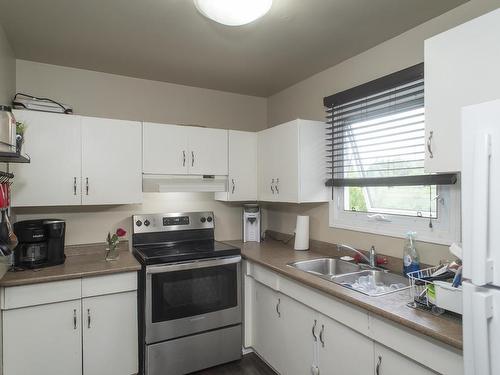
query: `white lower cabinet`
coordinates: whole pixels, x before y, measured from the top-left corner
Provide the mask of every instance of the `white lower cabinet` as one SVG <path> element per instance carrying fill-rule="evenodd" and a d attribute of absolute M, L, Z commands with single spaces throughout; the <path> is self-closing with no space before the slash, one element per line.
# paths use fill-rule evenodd
<path fill-rule="evenodd" d="M 137 276 L 135 272 L 119 274 L 79 279 L 2 288 L 0 292 L 2 299 L 2 341 L 3 375 L 54 375 L 58 374 L 77 375 L 130 375 L 138 372 Z M 82 299 L 82 288 L 86 297 Z"/>
<path fill-rule="evenodd" d="M 374 357 L 375 363 L 375 375 L 398 375 L 402 374 L 407 375 L 434 375 L 438 373 L 431 370 L 404 356 L 380 344 L 375 343 Z"/>
<path fill-rule="evenodd" d="M 98 375 L 102 374 L 113 375 L 133 374 L 137 371 L 138 362 L 137 301 L 136 291 L 86 298 L 82 298 L 83 334 L 83 375 Z"/>
<path fill-rule="evenodd" d="M 283 320 L 280 315 L 281 300 L 277 292 L 259 283 L 255 283 L 254 295 L 253 328 L 254 349 L 265 359 L 267 363 L 275 369 L 278 373 L 283 374 L 284 370 L 285 357 L 283 335 L 284 327 Z"/>
<path fill-rule="evenodd" d="M 255 283 L 255 295 L 253 315 L 253 345 L 258 354 L 280 374 L 295 375 L 308 374 L 335 375 L 333 374 L 346 375 L 371 374 L 373 370 L 373 341 L 328 317 L 287 296 L 277 292 L 259 283 Z M 355 351 L 356 357 L 351 356 Z"/>
<path fill-rule="evenodd" d="M 463 374 L 461 352 L 414 333 L 397 324 L 363 313 L 356 307 L 338 300 L 275 273 L 266 268 L 246 261 L 245 266 L 245 290 L 252 293 L 252 298 L 245 297 L 245 345 L 250 346 L 269 364 L 280 374 L 285 375 L 400 375 Z"/>
<path fill-rule="evenodd" d="M 304 305 L 286 296 L 281 295 L 281 309 L 284 322 L 283 343 L 285 350 L 285 374 L 310 374 L 313 367 L 317 365 L 317 336 L 318 332 L 317 328 L 318 324 L 316 312 Z"/>
<path fill-rule="evenodd" d="M 82 373 L 82 341 L 81 318 L 81 299 L 36 306 L 25 307 L 17 309 L 3 311 L 2 317 L 3 333 L 3 375 L 64 374 L 78 375 Z"/>
<path fill-rule="evenodd" d="M 319 374 L 324 375 L 348 375 L 369 374 L 373 374 L 373 341 L 365 336 L 334 320 L 319 313 L 318 328 L 319 333 L 318 342 L 319 349 L 318 362 Z"/>

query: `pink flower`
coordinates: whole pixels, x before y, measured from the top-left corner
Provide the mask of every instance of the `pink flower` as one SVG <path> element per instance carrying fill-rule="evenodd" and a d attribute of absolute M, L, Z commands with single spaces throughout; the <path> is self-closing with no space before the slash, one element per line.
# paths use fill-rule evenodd
<path fill-rule="evenodd" d="M 116 230 L 116 234 L 118 237 L 122 237 L 126 235 L 127 233 L 123 228 L 119 228 Z"/>

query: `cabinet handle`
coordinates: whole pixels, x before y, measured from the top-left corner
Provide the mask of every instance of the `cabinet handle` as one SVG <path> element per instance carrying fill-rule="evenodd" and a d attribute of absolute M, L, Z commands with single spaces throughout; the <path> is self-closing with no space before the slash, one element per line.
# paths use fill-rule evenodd
<path fill-rule="evenodd" d="M 184 150 L 182 151 L 183 157 L 183 167 L 185 167 L 186 163 L 186 151 Z"/>
<path fill-rule="evenodd" d="M 235 192 L 235 181 L 236 180 L 232 179 L 232 194 L 236 193 Z"/>
<path fill-rule="evenodd" d="M 89 179 L 90 178 L 86 177 L 86 195 L 89 195 Z"/>
<path fill-rule="evenodd" d="M 75 331 L 77 328 L 77 313 L 75 308 L 73 311 L 73 324 Z"/>
<path fill-rule="evenodd" d="M 315 330 L 317 325 L 317 321 L 315 318 L 314 323 L 312 327 L 312 335 L 315 342 L 317 342 L 317 336 Z"/>
<path fill-rule="evenodd" d="M 279 194 L 279 178 L 276 178 L 276 182 L 275 189 L 277 194 Z"/>
<path fill-rule="evenodd" d="M 76 197 L 77 193 L 77 179 L 78 178 L 74 177 L 73 186 L 74 194 Z"/>
<path fill-rule="evenodd" d="M 325 343 L 323 338 L 324 330 L 324 325 L 322 325 L 321 330 L 319 336 L 320 341 L 322 345 L 322 347 L 325 347 Z"/>
<path fill-rule="evenodd" d="M 195 156 L 194 151 L 191 151 L 192 161 L 192 167 L 194 166 L 195 158 Z"/>
<path fill-rule="evenodd" d="M 382 358 L 380 354 L 378 357 L 378 361 L 376 367 L 376 375 L 380 375 L 380 368 L 382 360 Z"/>
<path fill-rule="evenodd" d="M 276 305 L 276 310 L 278 317 L 281 317 L 280 306 L 281 301 L 279 297 L 278 300 L 278 301 Z"/>
<path fill-rule="evenodd" d="M 427 148 L 429 155 L 429 156 L 431 159 L 433 158 L 432 145 L 433 132 L 432 129 L 429 133 L 429 135 L 427 141 Z"/>
<path fill-rule="evenodd" d="M 274 194 L 274 189 L 273 185 L 274 183 L 274 179 L 272 179 L 271 184 L 271 189 L 273 196 Z"/>
<path fill-rule="evenodd" d="M 90 309 L 87 309 L 87 326 L 89 330 L 91 327 L 91 320 Z"/>

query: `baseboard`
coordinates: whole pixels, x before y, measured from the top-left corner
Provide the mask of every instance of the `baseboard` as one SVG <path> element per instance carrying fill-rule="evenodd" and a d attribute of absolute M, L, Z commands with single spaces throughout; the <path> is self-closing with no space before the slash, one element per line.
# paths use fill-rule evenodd
<path fill-rule="evenodd" d="M 248 348 L 242 347 L 242 355 L 246 355 L 254 352 L 253 348 L 249 347 Z"/>

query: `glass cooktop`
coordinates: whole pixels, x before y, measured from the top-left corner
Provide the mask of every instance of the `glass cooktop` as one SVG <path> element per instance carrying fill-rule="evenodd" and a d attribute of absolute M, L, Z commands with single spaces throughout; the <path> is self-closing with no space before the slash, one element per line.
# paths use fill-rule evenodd
<path fill-rule="evenodd" d="M 168 243 L 142 245 L 134 247 L 134 253 L 143 264 L 152 264 L 178 262 L 178 261 L 191 260 L 206 258 L 211 258 L 235 255 L 239 255 L 241 253 L 240 249 L 232 245 L 212 240 L 195 240 L 193 241 L 172 242 Z"/>

